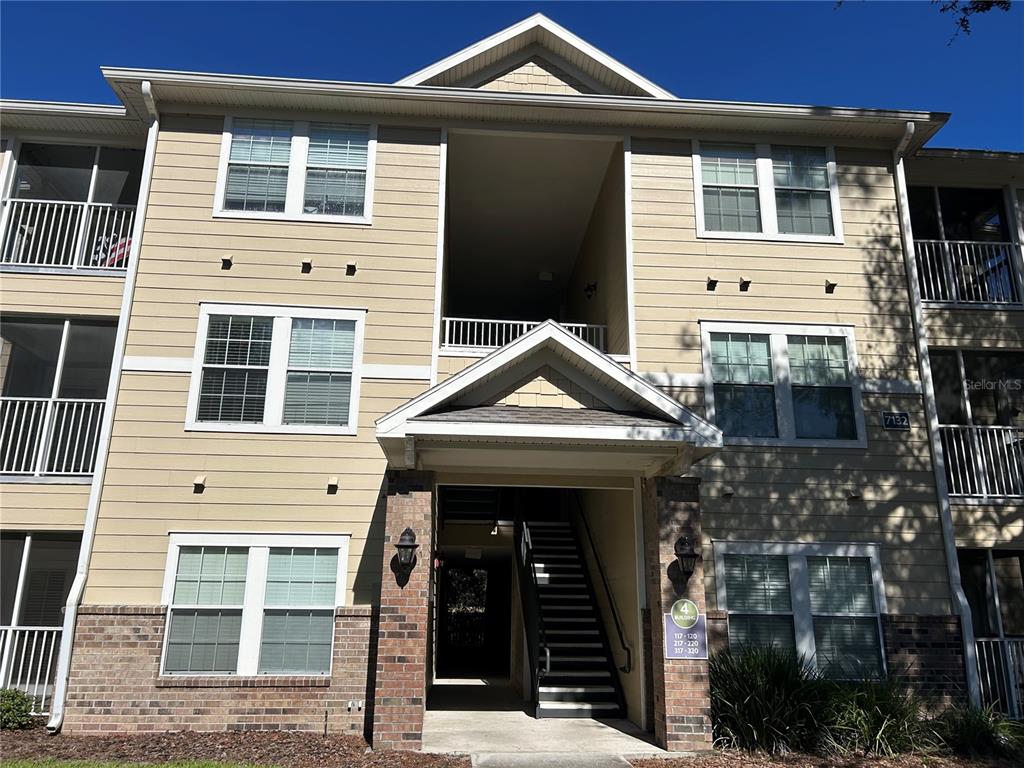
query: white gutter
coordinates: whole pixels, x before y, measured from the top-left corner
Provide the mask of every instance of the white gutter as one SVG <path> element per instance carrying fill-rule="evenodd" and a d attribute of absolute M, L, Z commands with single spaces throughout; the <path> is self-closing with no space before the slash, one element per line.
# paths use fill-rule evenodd
<path fill-rule="evenodd" d="M 913 136 L 915 127 L 913 122 L 907 122 L 904 134 L 893 153 L 894 170 L 903 254 L 910 295 L 920 377 L 922 385 L 939 512 L 950 590 L 955 608 L 960 618 L 966 679 L 971 706 L 980 706 L 980 689 L 976 647 L 970 607 L 962 586 L 946 478 L 945 461 L 940 438 L 938 413 L 934 390 L 916 261 L 914 254 L 914 244 L 904 166 L 904 154 Z"/>
<path fill-rule="evenodd" d="M 103 417 L 97 448 L 97 456 L 88 500 L 76 573 L 65 607 L 65 614 L 50 716 L 47 727 L 50 732 L 58 732 L 63 723 L 72 649 L 78 610 L 85 588 L 93 547 L 114 419 L 115 409 L 125 352 L 129 318 L 132 306 L 147 208 L 154 166 L 159 125 L 159 118 L 149 81 L 143 81 L 142 92 L 150 118 L 139 197 L 132 235 L 132 241 L 122 297 Z"/>

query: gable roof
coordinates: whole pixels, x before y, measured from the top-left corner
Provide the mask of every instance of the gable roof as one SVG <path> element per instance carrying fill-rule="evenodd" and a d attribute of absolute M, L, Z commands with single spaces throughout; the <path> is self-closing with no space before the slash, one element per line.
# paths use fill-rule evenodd
<path fill-rule="evenodd" d="M 396 85 L 417 85 L 458 87 L 477 74 L 498 71 L 539 53 L 557 64 L 590 81 L 603 84 L 605 92 L 619 95 L 674 99 L 673 95 L 542 14 L 537 13 L 397 81 Z"/>
<path fill-rule="evenodd" d="M 466 396 L 524 365 L 528 365 L 531 358 L 550 363 L 544 353 L 552 353 L 576 370 L 594 386 L 604 389 L 619 411 L 640 412 L 638 417 L 653 428 L 657 423 L 661 428 L 653 431 L 664 438 L 691 442 L 700 448 L 713 449 L 722 446 L 722 435 L 719 429 L 690 411 L 648 382 L 576 336 L 554 321 L 548 321 L 387 414 L 376 422 L 378 440 L 406 437 L 416 431 L 414 420 L 438 421 L 429 414 L 456 412 L 445 406 L 474 404 L 465 402 Z M 595 414 L 595 426 L 628 426 L 608 420 L 603 411 L 589 411 Z M 508 430 L 510 424 L 493 421 L 498 412 L 488 411 L 486 420 Z M 575 421 L 584 418 L 589 408 L 569 417 Z M 529 429 L 518 430 L 529 437 Z M 537 423 L 532 418 L 523 424 Z M 454 417 L 459 422 L 466 417 Z M 629 426 L 638 426 L 634 420 Z"/>

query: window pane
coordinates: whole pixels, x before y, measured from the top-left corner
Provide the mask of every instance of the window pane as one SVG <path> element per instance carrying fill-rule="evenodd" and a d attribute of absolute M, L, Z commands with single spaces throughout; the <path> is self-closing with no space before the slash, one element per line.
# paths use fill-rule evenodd
<path fill-rule="evenodd" d="M 333 607 L 336 603 L 336 588 L 338 561 L 338 550 L 330 548 L 271 548 L 269 555 L 265 601 L 268 606 L 326 606 Z"/>
<path fill-rule="evenodd" d="M 52 392 L 63 332 L 63 321 L 16 320 L 5 317 L 0 325 L 0 336 L 2 340 L 0 373 L 3 377 L 2 395 L 8 397 L 32 397 L 49 398 Z"/>
<path fill-rule="evenodd" d="M 269 366 L 273 325 L 273 317 L 262 317 L 212 315 L 209 319 L 204 364 L 248 366 Z"/>
<path fill-rule="evenodd" d="M 830 192 L 819 192 L 796 190 L 776 190 L 776 203 L 778 227 L 780 233 L 827 235 L 834 235 Z"/>
<path fill-rule="evenodd" d="M 716 385 L 714 386 L 715 408 L 715 420 L 726 436 L 761 437 L 776 437 L 778 433 L 776 418 L 774 388 L 770 386 Z"/>
<path fill-rule="evenodd" d="M 744 615 L 730 614 L 728 618 L 729 642 L 732 647 L 754 646 L 761 647 L 771 646 L 795 654 L 795 636 L 792 616 Z"/>
<path fill-rule="evenodd" d="M 138 201 L 144 154 L 142 150 L 103 147 L 100 152 L 97 175 L 93 199 L 98 202 L 126 205 L 135 205 Z"/>
<path fill-rule="evenodd" d="M 726 555 L 724 561 L 728 607 L 730 611 L 790 612 L 791 608 L 788 557 L 784 555 Z"/>
<path fill-rule="evenodd" d="M 761 232 L 759 199 L 757 190 L 748 188 L 727 188 L 704 186 L 703 191 L 705 229 L 710 231 L 731 232 Z"/>
<path fill-rule="evenodd" d="M 702 181 L 706 184 L 757 185 L 756 162 L 755 147 L 747 145 L 702 144 L 701 149 L 701 169 Z"/>
<path fill-rule="evenodd" d="M 165 662 L 165 671 L 169 673 L 231 673 L 236 672 L 241 624 L 241 610 L 186 610 L 174 609 L 171 613 Z"/>
<path fill-rule="evenodd" d="M 230 154 L 231 161 L 273 164 L 288 164 L 290 157 L 292 125 L 291 121 L 283 121 L 260 119 L 234 119 L 232 126 L 232 138 Z"/>
<path fill-rule="evenodd" d="M 828 385 L 849 383 L 849 368 L 845 338 L 838 337 L 809 336 L 787 336 L 791 377 L 793 383 L 799 385 Z"/>
<path fill-rule="evenodd" d="M 771 384 L 774 380 L 770 355 L 770 346 L 768 334 L 729 333 L 710 333 L 712 362 L 712 378 L 717 383 L 760 384 Z"/>
<path fill-rule="evenodd" d="M 262 211 L 269 212 L 283 212 L 285 208 L 288 168 L 284 167 L 245 165 L 237 166 L 233 165 L 228 167 L 224 206 L 226 210 Z"/>
<path fill-rule="evenodd" d="M 283 420 L 287 424 L 298 424 L 336 426 L 344 426 L 348 424 L 350 412 L 352 373 L 304 372 L 289 372 L 287 376 Z"/>
<path fill-rule="evenodd" d="M 292 321 L 289 354 L 289 367 L 341 370 L 352 370 L 355 335 L 355 320 L 338 320 L 297 318 Z"/>
<path fill-rule="evenodd" d="M 827 154 L 825 148 L 797 147 L 781 147 L 777 146 L 772 148 L 772 158 L 774 182 L 777 187 L 798 187 L 828 190 Z"/>
<path fill-rule="evenodd" d="M 13 197 L 25 199 L 72 201 L 87 201 L 95 157 L 95 147 L 85 146 L 50 145 L 27 143 L 21 146 L 13 192 Z"/>
<path fill-rule="evenodd" d="M 260 674 L 327 674 L 330 670 L 330 658 L 333 636 L 333 611 L 295 611 L 267 610 L 264 616 L 260 658 L 258 670 Z"/>
<path fill-rule="evenodd" d="M 350 169 L 365 170 L 367 166 L 369 137 L 367 127 L 355 125 L 335 125 L 319 123 L 313 123 L 310 127 L 308 159 L 308 165 Z"/>
<path fill-rule="evenodd" d="M 258 423 L 263 421 L 267 381 L 267 370 L 227 369 L 203 369 L 197 417 L 199 421 L 224 422 L 241 422 Z"/>
<path fill-rule="evenodd" d="M 829 556 L 831 557 L 808 557 L 807 561 L 811 607 L 812 613 L 874 613 L 876 609 L 872 581 L 870 562 L 868 558 Z"/>
<path fill-rule="evenodd" d="M 816 662 L 819 670 L 830 676 L 855 679 L 878 678 L 882 672 L 881 651 L 876 618 L 859 618 L 813 617 L 816 652 Z"/>
<path fill-rule="evenodd" d="M 310 168 L 307 172 L 303 208 L 304 213 L 331 215 L 362 216 L 364 212 L 366 170 L 346 170 Z"/>
<path fill-rule="evenodd" d="M 854 410 L 852 389 L 845 387 L 813 387 L 793 386 L 792 391 L 796 437 L 802 438 L 840 439 L 857 440 L 857 432 Z"/>
<path fill-rule="evenodd" d="M 73 320 L 70 324 L 58 397 L 66 398 L 85 398 L 102 399 L 106 397 L 109 380 L 116 330 L 116 325 Z"/>
<path fill-rule="evenodd" d="M 243 547 L 217 547 L 187 546 L 180 547 L 173 599 L 174 604 L 217 605 L 240 605 L 243 601 L 249 551 Z"/>

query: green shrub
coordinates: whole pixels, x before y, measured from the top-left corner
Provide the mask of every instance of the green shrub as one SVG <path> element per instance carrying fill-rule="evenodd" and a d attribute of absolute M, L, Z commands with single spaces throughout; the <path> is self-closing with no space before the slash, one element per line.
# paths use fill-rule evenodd
<path fill-rule="evenodd" d="M 933 724 L 926 716 L 927 709 L 921 699 L 895 680 L 890 678 L 879 681 L 835 682 L 830 690 L 828 709 L 822 742 L 823 751 L 839 755 L 868 755 L 888 757 L 903 753 L 936 751 L 942 743 Z"/>
<path fill-rule="evenodd" d="M 713 733 L 718 745 L 779 755 L 794 751 L 814 751 L 821 739 L 823 725 L 819 717 L 826 709 L 829 684 L 810 666 L 790 653 L 771 648 L 751 648 L 739 650 L 725 650 L 713 655 L 709 663 Z"/>
<path fill-rule="evenodd" d="M 938 733 L 946 747 L 955 755 L 972 758 L 1024 756 L 1024 726 L 1006 719 L 993 708 L 952 707 L 937 718 L 936 723 Z"/>
<path fill-rule="evenodd" d="M 0 729 L 22 729 L 28 727 L 32 722 L 33 699 L 22 691 L 14 689 L 2 689 L 0 693 Z"/>

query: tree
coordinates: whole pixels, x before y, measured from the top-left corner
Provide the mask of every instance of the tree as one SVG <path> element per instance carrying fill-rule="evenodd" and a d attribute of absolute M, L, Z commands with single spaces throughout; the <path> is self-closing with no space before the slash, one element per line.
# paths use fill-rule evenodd
<path fill-rule="evenodd" d="M 953 18 L 956 30 L 950 39 L 950 43 L 962 32 L 967 35 L 971 35 L 971 23 L 972 17 L 989 12 L 993 10 L 1009 11 L 1011 6 L 1011 0 L 931 0 L 932 5 L 939 5 L 939 13 L 950 14 Z M 835 7 L 840 7 L 844 4 L 845 0 L 836 0 Z"/>

